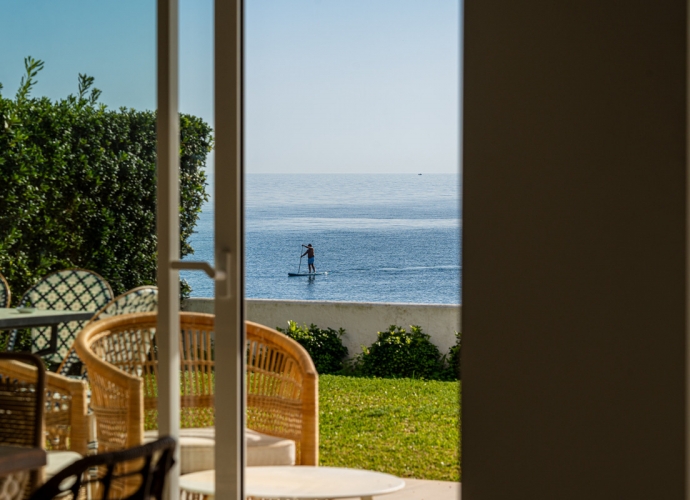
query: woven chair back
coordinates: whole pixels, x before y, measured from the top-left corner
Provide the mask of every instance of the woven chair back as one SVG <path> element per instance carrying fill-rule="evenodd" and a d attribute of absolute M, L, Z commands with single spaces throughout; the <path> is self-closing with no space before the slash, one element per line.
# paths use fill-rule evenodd
<path fill-rule="evenodd" d="M 246 364 L 247 369 L 246 388 L 247 407 L 246 412 L 247 426 L 254 430 L 268 434 L 294 440 L 297 444 L 297 463 L 303 465 L 318 465 L 318 375 L 310 356 L 302 346 L 292 339 L 270 328 L 251 322 L 246 322 L 246 337 L 247 341 Z"/>
<path fill-rule="evenodd" d="M 71 464 L 51 478 L 34 493 L 30 500 L 47 500 L 51 499 L 70 500 L 84 499 L 97 500 L 113 499 L 124 500 L 162 500 L 166 477 L 173 464 L 173 456 L 176 443 L 172 437 L 164 437 L 151 443 L 126 450 L 89 456 Z"/>
<path fill-rule="evenodd" d="M 141 313 L 121 316 L 97 322 L 84 329 L 76 342 L 77 352 L 88 368 L 92 392 L 91 406 L 98 422 L 99 449 L 118 449 L 142 443 L 144 430 L 157 428 L 157 376 L 156 313 Z M 257 431 L 294 440 L 297 446 L 297 462 L 305 465 L 316 465 L 318 453 L 318 377 L 311 358 L 297 342 L 274 330 L 248 321 L 246 325 L 247 345 L 247 426 Z M 206 427 L 214 424 L 214 315 L 182 312 L 180 316 L 180 348 L 181 427 Z"/>
<path fill-rule="evenodd" d="M 22 353 L 0 353 L 0 444 L 24 447 L 43 448 L 44 444 L 43 433 L 44 392 L 45 386 L 45 369 L 41 360 L 34 355 Z M 16 378 L 2 369 L 4 363 L 9 361 L 16 361 L 26 364 L 34 370 L 35 376 L 32 380 L 24 380 Z M 27 491 L 32 491 L 41 479 L 38 471 L 33 471 L 27 486 Z"/>
<path fill-rule="evenodd" d="M 20 306 L 33 307 L 40 309 L 82 311 L 98 311 L 113 298 L 113 292 L 107 281 L 95 272 L 82 269 L 69 269 L 55 272 L 43 278 L 26 292 L 20 301 Z M 57 352 L 45 359 L 59 364 L 66 356 L 77 334 L 83 327 L 86 322 L 82 321 L 74 321 L 60 324 L 58 331 Z M 32 343 L 32 353 L 48 347 L 50 339 L 50 326 L 31 329 Z M 16 330 L 10 337 L 9 350 L 14 349 L 17 335 Z"/>
<path fill-rule="evenodd" d="M 119 315 L 143 312 L 153 312 L 157 311 L 158 298 L 158 288 L 154 286 L 141 286 L 128 291 L 120 295 L 112 300 L 100 309 L 87 324 L 103 319 Z M 61 375 L 73 375 L 75 366 L 82 365 L 73 344 L 57 371 Z M 87 379 L 87 373 L 85 369 L 80 371 L 82 379 Z"/>
<path fill-rule="evenodd" d="M 88 432 L 87 411 L 87 387 L 84 381 L 70 379 L 51 372 L 45 372 L 45 398 L 44 415 L 45 447 L 49 450 L 71 450 L 83 455 L 87 453 Z M 35 384 L 38 376 L 36 366 L 20 362 L 13 359 L 0 359 L 0 374 L 24 384 Z"/>
<path fill-rule="evenodd" d="M 2 274 L 0 274 L 0 308 L 6 308 L 10 307 L 11 301 L 11 292 L 8 284 L 6 280 Z"/>

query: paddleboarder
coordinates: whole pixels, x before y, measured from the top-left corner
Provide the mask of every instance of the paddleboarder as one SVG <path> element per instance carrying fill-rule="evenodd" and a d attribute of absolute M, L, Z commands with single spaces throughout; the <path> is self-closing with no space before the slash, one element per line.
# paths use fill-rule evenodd
<path fill-rule="evenodd" d="M 307 250 L 300 256 L 302 257 L 306 255 L 307 257 L 308 255 L 308 264 L 309 272 L 311 272 L 315 273 L 314 258 L 315 253 L 312 244 L 307 244 L 309 245 L 301 245 Z"/>

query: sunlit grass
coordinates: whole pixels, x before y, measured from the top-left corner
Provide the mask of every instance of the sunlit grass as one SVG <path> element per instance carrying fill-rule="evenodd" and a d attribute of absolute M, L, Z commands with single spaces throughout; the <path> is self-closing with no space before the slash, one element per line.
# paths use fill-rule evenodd
<path fill-rule="evenodd" d="M 461 476 L 459 443 L 460 433 L 460 382 L 427 381 L 412 379 L 384 379 L 321 375 L 319 381 L 320 465 L 375 470 L 409 478 L 459 481 Z M 182 427 L 200 427 L 213 425 L 213 410 L 204 408 L 184 408 L 182 412 Z M 155 409 L 146 413 L 145 429 L 157 428 Z M 180 384 L 183 392 L 186 380 L 184 373 Z M 154 396 L 157 388 L 149 387 Z"/>
<path fill-rule="evenodd" d="M 459 451 L 460 383 L 403 379 L 374 379 L 324 375 L 319 377 L 320 430 L 320 465 L 360 468 L 390 473 L 402 477 L 456 481 L 460 480 Z"/>

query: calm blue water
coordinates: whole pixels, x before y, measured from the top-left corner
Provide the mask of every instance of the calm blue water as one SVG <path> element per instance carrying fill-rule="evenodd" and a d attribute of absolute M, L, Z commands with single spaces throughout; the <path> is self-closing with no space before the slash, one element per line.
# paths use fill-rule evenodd
<path fill-rule="evenodd" d="M 251 298 L 276 298 L 280 299 L 426 303 L 460 303 L 460 193 L 458 175 L 248 175 L 246 182 L 246 297 Z M 188 259 L 212 261 L 214 216 L 211 205 L 204 210 L 192 241 L 196 253 Z M 317 271 L 328 271 L 328 276 L 304 277 L 288 277 L 286 273 L 298 271 L 302 243 L 315 245 Z M 201 273 L 182 272 L 193 289 L 192 297 L 213 297 L 213 282 Z M 305 256 L 302 260 L 302 271 L 308 267 Z"/>

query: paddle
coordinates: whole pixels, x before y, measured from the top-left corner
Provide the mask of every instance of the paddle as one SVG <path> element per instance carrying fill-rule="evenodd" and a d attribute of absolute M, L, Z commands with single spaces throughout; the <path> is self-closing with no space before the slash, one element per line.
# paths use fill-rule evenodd
<path fill-rule="evenodd" d="M 298 269 L 298 275 L 300 272 L 301 266 L 301 262 L 303 255 L 301 251 L 301 246 L 299 251 L 300 253 L 300 261 Z M 302 246 L 304 246 L 303 244 Z"/>

